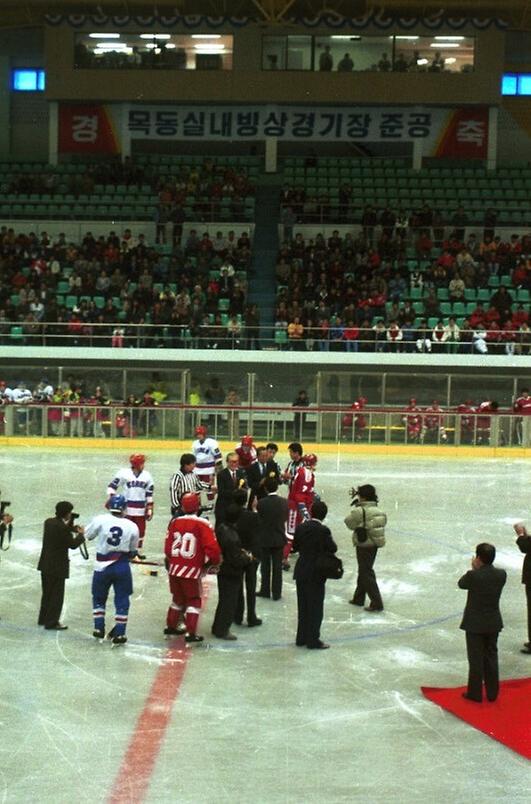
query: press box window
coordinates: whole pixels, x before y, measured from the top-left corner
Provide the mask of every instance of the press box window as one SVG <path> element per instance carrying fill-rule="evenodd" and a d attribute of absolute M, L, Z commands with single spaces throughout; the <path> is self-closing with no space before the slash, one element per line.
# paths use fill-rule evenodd
<path fill-rule="evenodd" d="M 25 91 L 29 92 L 44 91 L 45 87 L 45 70 L 25 69 L 14 69 L 12 75 L 12 85 L 13 91 Z"/>

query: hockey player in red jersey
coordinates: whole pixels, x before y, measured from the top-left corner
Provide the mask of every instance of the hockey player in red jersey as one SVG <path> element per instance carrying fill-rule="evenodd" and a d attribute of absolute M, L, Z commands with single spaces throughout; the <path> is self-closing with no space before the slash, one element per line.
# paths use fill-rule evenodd
<path fill-rule="evenodd" d="M 492 427 L 491 414 L 497 414 L 499 406 L 497 401 L 486 400 L 477 407 L 476 430 L 476 444 L 488 444 L 492 443 L 492 436 L 491 431 Z"/>
<path fill-rule="evenodd" d="M 522 388 L 520 394 L 516 399 L 513 406 L 513 410 L 519 417 L 516 421 L 516 428 L 518 443 L 527 445 L 528 440 L 529 442 L 529 422 L 524 421 L 526 417 L 531 416 L 531 397 L 528 388 Z"/>
<path fill-rule="evenodd" d="M 416 398 L 410 398 L 408 406 L 405 409 L 405 415 L 401 418 L 406 427 L 406 437 L 408 442 L 419 442 L 422 432 L 422 421 L 423 421 L 421 408 L 417 407 L 417 402 Z"/>
<path fill-rule="evenodd" d="M 311 510 L 315 496 L 314 491 L 315 480 L 314 472 L 317 461 L 317 455 L 310 453 L 301 457 L 301 464 L 297 469 L 289 485 L 288 498 L 288 518 L 286 531 L 287 542 L 284 548 L 284 567 L 292 548 L 292 542 L 296 528 L 302 522 L 311 518 Z"/>
<path fill-rule="evenodd" d="M 439 440 L 443 442 L 447 442 L 447 434 L 444 425 L 444 412 L 436 399 L 432 401 L 432 405 L 427 407 L 424 412 L 424 421 L 423 434 L 424 440 L 437 441 Z"/>
<path fill-rule="evenodd" d="M 460 415 L 457 424 L 460 428 L 460 438 L 462 444 L 471 444 L 474 440 L 475 418 L 475 409 L 472 400 L 467 400 L 459 405 L 458 406 L 456 412 Z"/>
<path fill-rule="evenodd" d="M 239 465 L 241 469 L 247 470 L 251 465 L 257 461 L 257 453 L 253 443 L 253 438 L 249 435 L 244 435 L 241 439 L 240 443 L 234 450 L 238 456 L 239 460 Z"/>
<path fill-rule="evenodd" d="M 145 469 L 146 456 L 137 452 L 129 457 L 130 467 L 120 469 L 107 488 L 108 499 L 106 505 L 114 494 L 123 494 L 127 501 L 126 518 L 134 522 L 139 529 L 138 558 L 142 560 L 146 557 L 142 553 L 147 521 L 151 521 L 153 514 L 153 499 L 154 487 L 152 475 Z"/>
<path fill-rule="evenodd" d="M 364 410 L 367 403 L 367 399 L 361 395 L 351 406 L 352 413 L 345 414 L 342 419 L 342 425 L 343 435 L 354 436 L 354 440 L 359 441 L 363 439 L 367 424 L 365 416 L 360 412 Z M 355 428 L 353 434 L 351 428 Z"/>
<path fill-rule="evenodd" d="M 204 637 L 197 635 L 197 625 L 202 604 L 201 591 L 201 577 L 204 573 L 207 565 L 218 565 L 221 559 L 221 551 L 212 526 L 207 519 L 198 516 L 199 506 L 199 495 L 194 493 L 185 493 L 180 501 L 184 514 L 171 520 L 167 533 L 164 550 L 168 568 L 170 589 L 172 600 L 167 615 L 167 625 L 164 631 L 164 635 L 177 635 L 185 632 L 185 641 L 189 643 L 202 642 Z M 184 629 L 180 622 L 184 619 Z"/>

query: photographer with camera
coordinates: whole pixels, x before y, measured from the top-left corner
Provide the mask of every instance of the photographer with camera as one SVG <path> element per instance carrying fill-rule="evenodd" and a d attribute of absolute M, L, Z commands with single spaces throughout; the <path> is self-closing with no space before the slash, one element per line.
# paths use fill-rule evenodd
<path fill-rule="evenodd" d="M 353 597 L 349 602 L 354 605 L 364 607 L 366 594 L 371 602 L 364 610 L 372 612 L 381 612 L 384 607 L 373 567 L 379 548 L 385 546 L 385 528 L 387 521 L 387 515 L 377 508 L 378 498 L 374 486 L 366 483 L 351 491 L 353 509 L 344 521 L 347 527 L 353 531 L 352 540 L 355 547 L 358 566 L 357 585 Z"/>
<path fill-rule="evenodd" d="M 48 630 L 64 630 L 68 627 L 59 621 L 64 599 L 65 580 L 69 577 L 69 565 L 68 550 L 76 548 L 85 541 L 83 527 L 73 524 L 79 515 L 73 512 L 73 505 L 67 501 L 59 501 L 55 507 L 55 517 L 45 520 L 44 527 L 42 548 L 37 569 L 41 572 L 42 594 L 38 623 Z"/>

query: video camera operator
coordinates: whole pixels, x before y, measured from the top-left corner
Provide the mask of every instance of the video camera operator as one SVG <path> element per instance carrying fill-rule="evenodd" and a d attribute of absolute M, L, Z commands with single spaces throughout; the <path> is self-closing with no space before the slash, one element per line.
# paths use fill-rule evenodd
<path fill-rule="evenodd" d="M 76 548 L 84 542 L 84 528 L 75 524 L 78 514 L 73 513 L 73 504 L 67 501 L 59 501 L 55 507 L 55 517 L 46 519 L 44 523 L 43 541 L 41 553 L 37 569 L 41 572 L 42 594 L 38 623 L 48 630 L 66 630 L 67 626 L 60 623 L 60 616 L 64 599 L 65 580 L 69 577 L 69 565 L 68 550 Z"/>

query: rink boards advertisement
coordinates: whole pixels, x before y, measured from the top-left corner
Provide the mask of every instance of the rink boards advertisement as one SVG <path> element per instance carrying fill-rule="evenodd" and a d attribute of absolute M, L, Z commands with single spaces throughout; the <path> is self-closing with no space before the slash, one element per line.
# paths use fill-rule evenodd
<path fill-rule="evenodd" d="M 59 104 L 58 153 L 100 153 L 115 154 L 130 150 L 131 142 L 140 140 L 175 141 L 261 141 L 270 137 L 281 141 L 382 143 L 422 141 L 424 156 L 482 159 L 487 158 L 489 110 L 487 106 L 446 108 L 421 106 L 417 107 L 323 106 L 302 107 L 298 106 L 268 105 L 247 106 L 211 105 Z"/>

